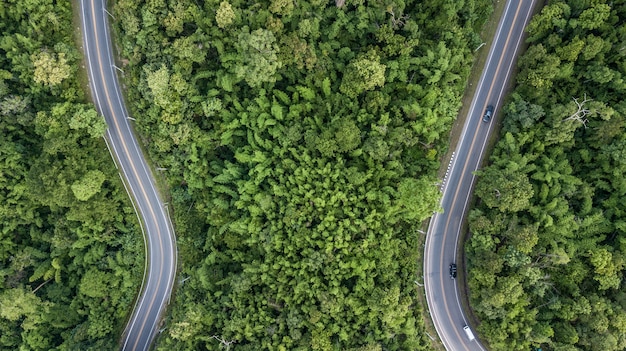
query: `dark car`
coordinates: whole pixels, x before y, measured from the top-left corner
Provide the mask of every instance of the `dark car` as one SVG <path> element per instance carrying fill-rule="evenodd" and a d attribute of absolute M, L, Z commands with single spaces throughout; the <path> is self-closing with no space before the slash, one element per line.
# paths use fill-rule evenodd
<path fill-rule="evenodd" d="M 493 114 L 494 108 L 492 105 L 487 106 L 487 107 L 482 119 L 485 122 L 489 122 Z"/>
<path fill-rule="evenodd" d="M 450 270 L 450 276 L 452 279 L 456 278 L 457 274 L 457 267 L 455 263 L 451 263 L 449 268 Z"/>

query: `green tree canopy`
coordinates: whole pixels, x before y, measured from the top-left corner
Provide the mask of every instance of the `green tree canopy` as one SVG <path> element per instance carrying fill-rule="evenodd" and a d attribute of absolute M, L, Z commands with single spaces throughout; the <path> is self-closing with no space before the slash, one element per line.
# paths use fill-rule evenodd
<path fill-rule="evenodd" d="M 355 97 L 360 94 L 366 91 L 375 89 L 377 87 L 382 87 L 385 82 L 385 74 L 386 66 L 380 63 L 380 58 L 376 52 L 370 51 L 365 55 L 358 58 L 349 63 L 343 76 L 340 88 L 341 92 L 351 97 Z"/>

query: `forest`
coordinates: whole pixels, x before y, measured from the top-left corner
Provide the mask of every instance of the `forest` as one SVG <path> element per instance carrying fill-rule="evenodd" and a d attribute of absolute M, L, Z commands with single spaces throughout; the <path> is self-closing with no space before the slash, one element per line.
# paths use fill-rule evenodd
<path fill-rule="evenodd" d="M 492 350 L 528 350 L 538 348 L 562 351 L 589 350 L 626 350 L 626 292 L 624 279 L 626 256 L 626 137 L 624 132 L 626 113 L 626 1 L 551 0 L 527 27 L 529 48 L 520 59 L 516 88 L 503 110 L 504 116 L 500 138 L 486 168 L 480 171 L 475 193 L 480 200 L 469 216 L 471 237 L 466 248 L 469 267 L 469 288 L 472 306 L 480 322 L 479 331 Z"/>
<path fill-rule="evenodd" d="M 8 0 L 0 4 L 0 350 L 117 350 L 120 336 L 140 285 L 144 266 L 143 243 L 136 215 L 103 139 L 106 125 L 85 94 L 87 84 L 80 82 L 81 51 L 75 46 L 71 2 L 47 0 Z"/>
<path fill-rule="evenodd" d="M 427 350 L 432 346 L 425 333 L 416 282 L 422 248 L 419 244 L 421 223 L 437 210 L 440 196 L 436 174 L 448 143 L 448 135 L 459 108 L 475 50 L 483 42 L 477 34 L 492 9 L 490 0 L 385 0 L 367 1 L 281 0 L 262 1 L 116 0 L 111 10 L 129 108 L 151 158 L 168 181 L 180 256 L 179 282 L 168 322 L 157 343 L 157 350 Z"/>

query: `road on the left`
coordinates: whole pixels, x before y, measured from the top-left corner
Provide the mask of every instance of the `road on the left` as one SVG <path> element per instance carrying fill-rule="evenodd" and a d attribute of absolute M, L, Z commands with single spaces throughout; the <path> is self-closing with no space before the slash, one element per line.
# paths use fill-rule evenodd
<path fill-rule="evenodd" d="M 146 266 L 141 290 L 133 311 L 122 337 L 122 351 L 148 350 L 157 333 L 161 316 L 169 301 L 175 276 L 177 255 L 174 233 L 165 206 L 156 189 L 154 180 L 129 123 L 130 117 L 125 107 L 116 74 L 117 68 L 114 64 L 111 39 L 109 32 L 108 21 L 111 15 L 107 12 L 105 0 L 81 0 L 81 12 L 83 43 L 92 95 L 98 111 L 103 115 L 108 125 L 105 139 L 137 211 L 142 228 L 146 250 Z"/>

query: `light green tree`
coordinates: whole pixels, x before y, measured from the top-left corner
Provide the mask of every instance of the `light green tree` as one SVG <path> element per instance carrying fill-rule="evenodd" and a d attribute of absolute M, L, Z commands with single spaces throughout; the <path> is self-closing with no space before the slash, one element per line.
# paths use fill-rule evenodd
<path fill-rule="evenodd" d="M 37 54 L 33 54 L 31 58 L 34 68 L 34 81 L 45 85 L 52 86 L 57 85 L 70 76 L 71 72 L 71 68 L 67 61 L 64 53 L 60 53 L 56 54 L 45 51 L 42 51 Z"/>
<path fill-rule="evenodd" d="M 354 59 L 347 67 L 340 86 L 340 91 L 345 94 L 351 97 L 355 97 L 360 94 L 366 91 L 375 89 L 377 87 L 382 87 L 385 82 L 385 74 L 386 66 L 380 63 L 380 57 L 374 51 L 370 51 L 367 55 Z"/>
<path fill-rule="evenodd" d="M 611 288 L 615 289 L 619 288 L 621 281 L 621 271 L 622 267 L 616 265 L 612 253 L 605 248 L 600 248 L 589 251 L 590 261 L 594 268 L 595 273 L 594 278 L 600 285 L 599 290 L 606 290 Z"/>
<path fill-rule="evenodd" d="M 215 16 L 218 27 L 223 29 L 227 27 L 232 24 L 236 16 L 234 11 L 231 5 L 228 1 L 222 1 L 219 7 L 216 12 L 216 16 Z"/>
<path fill-rule="evenodd" d="M 2 292 L 0 296 L 0 317 L 5 318 L 11 321 L 16 321 L 26 315 L 35 314 L 39 298 L 35 295 L 27 292 L 20 288 L 15 288 L 13 289 L 8 289 Z"/>
<path fill-rule="evenodd" d="M 76 130 L 81 129 L 85 129 L 90 136 L 94 138 L 102 137 L 106 131 L 107 125 L 104 119 L 92 108 L 79 108 L 72 116 L 69 122 L 70 128 Z"/>
<path fill-rule="evenodd" d="M 597 4 L 585 10 L 580 14 L 578 18 L 578 22 L 582 28 L 590 30 L 596 29 L 601 27 L 609 17 L 611 12 L 611 7 L 607 4 Z"/>
<path fill-rule="evenodd" d="M 361 143 L 361 131 L 353 121 L 346 119 L 342 119 L 338 124 L 337 128 L 335 132 L 335 139 L 337 140 L 338 152 L 348 152 L 353 150 L 357 148 Z"/>
<path fill-rule="evenodd" d="M 235 72 L 239 79 L 244 79 L 252 87 L 257 87 L 266 82 L 276 82 L 276 71 L 283 65 L 278 58 L 279 48 L 273 33 L 268 30 L 260 28 L 248 34 L 247 27 L 238 37 L 237 49 L 239 54 L 242 59 L 242 65 L 238 65 Z"/>
<path fill-rule="evenodd" d="M 109 292 L 111 277 L 111 273 L 104 272 L 95 268 L 90 268 L 84 275 L 81 280 L 79 288 L 79 292 L 89 297 L 96 298 L 108 296 Z"/>
<path fill-rule="evenodd" d="M 438 209 L 438 205 L 441 195 L 433 179 L 427 178 L 416 179 L 414 178 L 406 178 L 401 180 L 397 191 L 398 195 L 398 203 L 403 216 L 407 220 L 412 220 L 421 221 L 431 216 L 434 210 Z"/>
<path fill-rule="evenodd" d="M 168 68 L 163 64 L 158 70 L 154 71 L 150 71 L 146 70 L 147 75 L 146 77 L 147 83 L 154 97 L 154 102 L 159 106 L 163 108 L 167 107 L 169 101 L 168 94 L 170 90 L 169 86 L 170 78 L 170 74 Z"/>
<path fill-rule="evenodd" d="M 292 0 L 272 0 L 270 4 L 269 9 L 272 13 L 288 16 L 293 12 L 294 6 L 294 1 Z"/>
<path fill-rule="evenodd" d="M 71 186 L 71 189 L 77 199 L 82 201 L 86 201 L 101 190 L 101 186 L 107 177 L 101 171 L 97 170 L 90 171 L 84 176 L 79 180 L 75 181 Z"/>

